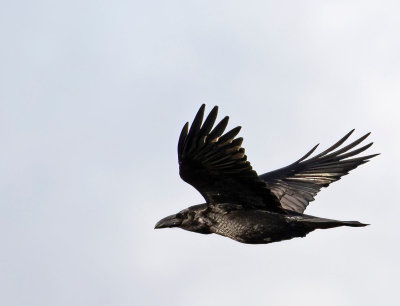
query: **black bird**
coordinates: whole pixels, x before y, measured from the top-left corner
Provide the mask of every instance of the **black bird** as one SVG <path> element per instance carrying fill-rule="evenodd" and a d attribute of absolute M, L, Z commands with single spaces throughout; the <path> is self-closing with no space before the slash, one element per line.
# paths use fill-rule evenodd
<path fill-rule="evenodd" d="M 206 234 L 216 233 L 243 243 L 256 244 L 263 244 L 305 236 L 316 229 L 324 229 L 342 226 L 362 227 L 368 225 L 355 221 L 341 221 L 316 217 L 303 214 L 305 209 L 322 187 L 326 187 L 360 165 L 365 163 L 378 154 L 352 158 L 370 147 L 372 142 L 357 149 L 351 150 L 368 137 L 370 133 L 337 150 L 347 140 L 354 130 L 350 132 L 328 149 L 311 158 L 307 159 L 316 149 L 318 144 L 297 161 L 283 168 L 260 175 L 253 170 L 241 146 L 243 138 L 235 138 L 242 127 L 237 127 L 224 134 L 229 118 L 225 117 L 213 128 L 217 117 L 218 107 L 213 108 L 203 123 L 205 105 L 203 104 L 197 113 L 189 130 L 187 121 L 181 132 L 178 144 L 178 156 L 181 178 L 199 191 L 205 199 L 206 203 L 189 207 L 158 222 L 154 228 L 178 227 L 190 231 Z"/>

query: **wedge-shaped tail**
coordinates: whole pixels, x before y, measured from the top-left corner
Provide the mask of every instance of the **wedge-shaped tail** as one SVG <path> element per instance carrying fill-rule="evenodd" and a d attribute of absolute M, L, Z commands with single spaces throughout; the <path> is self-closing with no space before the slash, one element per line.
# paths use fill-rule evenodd
<path fill-rule="evenodd" d="M 325 229 L 344 226 L 355 227 L 363 227 L 368 225 L 369 224 L 365 224 L 358 221 L 342 221 L 331 219 L 317 217 L 306 215 L 300 215 L 292 217 L 296 220 L 296 221 L 302 224 L 307 228 L 311 230 L 318 229 Z"/>

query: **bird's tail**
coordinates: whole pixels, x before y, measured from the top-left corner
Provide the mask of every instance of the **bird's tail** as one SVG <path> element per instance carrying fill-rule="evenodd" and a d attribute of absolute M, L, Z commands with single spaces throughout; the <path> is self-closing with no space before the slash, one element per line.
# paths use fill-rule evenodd
<path fill-rule="evenodd" d="M 302 218 L 301 223 L 302 223 L 311 227 L 311 228 L 318 229 L 324 229 L 343 226 L 358 227 L 363 227 L 368 225 L 370 224 L 365 224 L 358 221 L 342 221 L 330 219 L 322 218 L 308 216 L 304 218 Z"/>
<path fill-rule="evenodd" d="M 362 227 L 370 225 L 368 224 L 362 223 L 358 221 L 338 221 L 344 226 L 357 227 Z"/>

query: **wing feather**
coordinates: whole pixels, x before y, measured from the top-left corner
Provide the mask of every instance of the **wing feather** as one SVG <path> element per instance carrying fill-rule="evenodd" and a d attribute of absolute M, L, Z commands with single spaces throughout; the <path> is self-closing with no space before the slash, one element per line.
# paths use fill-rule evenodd
<path fill-rule="evenodd" d="M 311 158 L 307 159 L 315 150 L 318 145 L 313 147 L 309 152 L 295 162 L 288 166 L 259 176 L 267 184 L 271 190 L 279 199 L 283 208 L 302 213 L 321 189 L 338 180 L 343 176 L 348 174 L 352 170 L 365 163 L 379 154 L 375 154 L 353 158 L 349 158 L 364 152 L 374 143 L 370 143 L 359 148 L 352 150 L 354 148 L 368 137 L 370 132 L 347 145 L 342 148 L 338 149 L 350 136 L 355 131 L 353 130 L 348 133 L 332 146 L 322 152 Z"/>
<path fill-rule="evenodd" d="M 209 204 L 228 202 L 240 204 L 247 207 L 268 209 L 274 211 L 283 211 L 278 199 L 268 188 L 265 182 L 263 182 L 252 168 L 245 154 L 245 149 L 241 147 L 243 141 L 241 137 L 235 138 L 240 130 L 240 125 L 223 134 L 228 124 L 229 117 L 225 117 L 213 128 L 216 121 L 218 110 L 217 105 L 213 108 L 203 123 L 205 105 L 203 104 L 197 113 L 189 129 L 188 122 L 184 125 L 178 141 L 178 155 L 180 170 L 180 175 L 182 179 L 196 188 L 203 196 Z"/>

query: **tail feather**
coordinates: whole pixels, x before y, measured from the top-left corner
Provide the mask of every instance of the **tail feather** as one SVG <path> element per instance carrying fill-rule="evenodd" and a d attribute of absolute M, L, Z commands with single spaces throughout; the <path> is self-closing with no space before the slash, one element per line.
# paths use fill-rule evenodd
<path fill-rule="evenodd" d="M 367 226 L 370 224 L 365 224 L 358 221 L 339 221 L 343 224 L 342 225 L 346 226 L 355 227 L 362 227 Z"/>
<path fill-rule="evenodd" d="M 312 228 L 317 229 L 324 229 L 343 226 L 358 227 L 363 227 L 368 225 L 370 224 L 365 224 L 358 221 L 342 221 L 330 219 L 316 217 L 308 216 L 304 217 L 306 218 L 301 218 L 300 222 Z"/>

